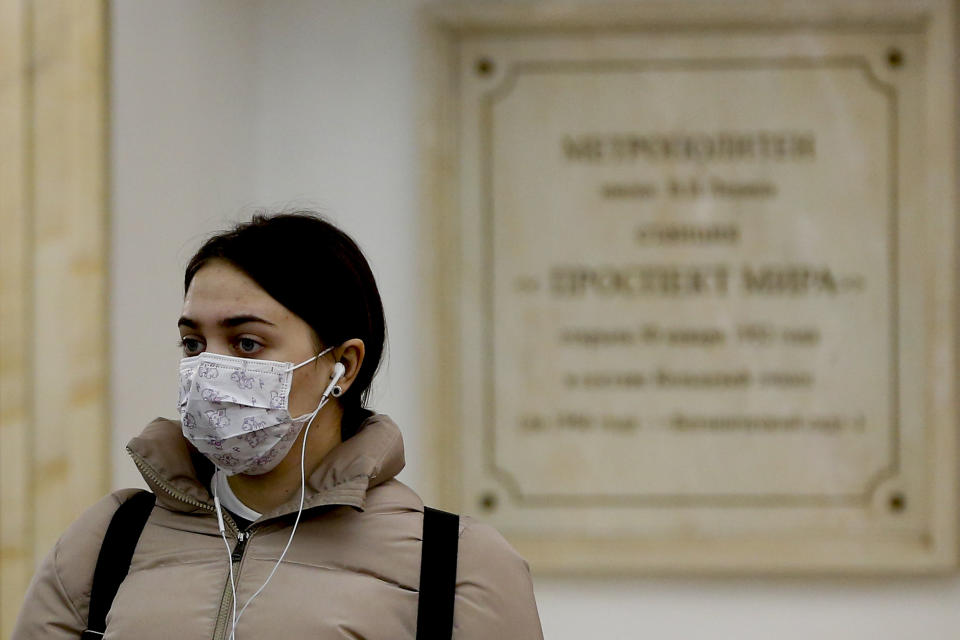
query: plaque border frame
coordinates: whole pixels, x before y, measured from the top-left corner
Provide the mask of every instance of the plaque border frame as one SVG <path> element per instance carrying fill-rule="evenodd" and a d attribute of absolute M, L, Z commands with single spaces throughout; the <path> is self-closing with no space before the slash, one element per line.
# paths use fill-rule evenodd
<path fill-rule="evenodd" d="M 911 574 L 952 571 L 958 563 L 958 496 L 960 492 L 957 422 L 958 325 L 958 244 L 957 203 L 960 198 L 960 137 L 958 95 L 960 70 L 953 64 L 958 54 L 960 0 L 814 0 L 801 6 L 750 0 L 731 2 L 692 0 L 680 10 L 675 3 L 659 0 L 614 3 L 540 2 L 435 2 L 422 8 L 419 21 L 418 120 L 422 221 L 419 231 L 421 247 L 418 270 L 424 284 L 418 335 L 423 346 L 421 401 L 424 416 L 425 498 L 446 508 L 470 514 L 477 506 L 463 501 L 459 461 L 463 446 L 457 429 L 461 408 L 459 347 L 461 340 L 459 309 L 454 305 L 465 270 L 459 256 L 459 204 L 459 43 L 473 36 L 495 34 L 539 36 L 603 29 L 618 32 L 751 30 L 782 31 L 863 29 L 875 33 L 921 30 L 925 34 L 927 75 L 945 80 L 925 87 L 925 165 L 943 169 L 925 176 L 922 191 L 931 233 L 940 241 L 930 251 L 926 297 L 931 306 L 922 363 L 930 382 L 923 392 L 928 450 L 928 515 L 922 535 L 908 539 L 871 539 L 815 537 L 787 542 L 759 534 L 726 539 L 684 539 L 571 536 L 507 535 L 536 572 L 591 574 L 764 573 L 787 574 Z M 934 264 L 949 264 L 949 276 L 931 269 Z"/>
<path fill-rule="evenodd" d="M 722 59 L 661 59 L 655 60 L 527 61 L 511 65 L 498 84 L 485 94 L 481 103 L 481 172 L 485 270 L 492 274 L 495 214 L 491 196 L 493 192 L 493 162 L 491 150 L 493 122 L 492 107 L 514 87 L 521 72 L 586 71 L 704 70 L 852 68 L 861 70 L 869 83 L 887 99 L 889 155 L 887 159 L 889 187 L 887 207 L 891 330 L 890 449 L 885 464 L 871 475 L 862 493 L 831 496 L 808 494 L 637 494 L 617 496 L 581 494 L 525 494 L 510 471 L 497 466 L 495 429 L 490 428 L 495 421 L 496 401 L 492 382 L 495 376 L 494 284 L 492 276 L 483 281 L 485 321 L 484 433 L 483 464 L 516 503 L 531 506 L 571 506 L 582 503 L 604 506 L 642 505 L 652 507 L 687 506 L 730 506 L 795 507 L 799 505 L 813 505 L 821 507 L 869 504 L 877 488 L 886 480 L 895 476 L 900 467 L 899 294 L 899 117 L 897 106 L 896 87 L 879 79 L 865 56 L 819 57 L 785 57 Z"/>

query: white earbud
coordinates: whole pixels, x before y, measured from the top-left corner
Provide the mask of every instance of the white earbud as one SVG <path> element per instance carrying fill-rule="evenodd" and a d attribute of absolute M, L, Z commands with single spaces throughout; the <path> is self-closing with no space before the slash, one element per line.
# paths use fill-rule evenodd
<path fill-rule="evenodd" d="M 322 401 L 327 399 L 331 394 L 334 397 L 338 397 L 342 394 L 342 390 L 337 384 L 345 373 L 345 366 L 339 361 L 335 363 L 331 376 L 331 380 L 322 395 Z"/>

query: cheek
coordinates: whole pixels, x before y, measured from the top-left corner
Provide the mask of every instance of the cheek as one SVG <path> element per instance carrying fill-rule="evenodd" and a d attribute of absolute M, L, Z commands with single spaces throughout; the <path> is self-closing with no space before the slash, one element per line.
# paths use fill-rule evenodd
<path fill-rule="evenodd" d="M 313 411 L 319 402 L 323 389 L 323 380 L 322 371 L 307 365 L 295 373 L 290 393 L 289 404 L 291 416 L 296 417 Z"/>

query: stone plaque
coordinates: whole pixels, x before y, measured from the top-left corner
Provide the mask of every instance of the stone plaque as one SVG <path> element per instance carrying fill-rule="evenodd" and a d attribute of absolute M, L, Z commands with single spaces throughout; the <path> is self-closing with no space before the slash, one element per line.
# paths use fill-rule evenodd
<path fill-rule="evenodd" d="M 458 247 L 456 391 L 456 506 L 495 524 L 541 567 L 912 568 L 950 565 L 954 557 L 952 526 L 937 530 L 938 520 L 954 513 L 955 460 L 938 467 L 936 442 L 952 442 L 952 424 L 936 419 L 937 386 L 952 395 L 952 369 L 938 382 L 935 359 L 950 354 L 952 334 L 936 324 L 938 280 L 952 297 L 954 278 L 934 256 L 952 256 L 953 240 L 935 231 L 952 228 L 953 192 L 938 193 L 928 175 L 953 169 L 953 156 L 942 165 L 929 156 L 938 104 L 929 87 L 954 80 L 939 63 L 930 23 L 902 15 L 834 23 L 825 17 L 793 28 L 756 13 L 750 25 L 673 24 L 652 29 L 639 9 L 634 31 L 614 22 L 582 31 L 548 23 L 529 31 L 502 24 L 464 32 L 455 42 Z"/>

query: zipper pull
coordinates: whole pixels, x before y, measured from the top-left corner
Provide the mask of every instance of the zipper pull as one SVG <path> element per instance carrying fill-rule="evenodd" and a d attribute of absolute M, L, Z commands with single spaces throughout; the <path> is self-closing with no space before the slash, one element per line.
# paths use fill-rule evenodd
<path fill-rule="evenodd" d="M 238 563 L 242 558 L 247 541 L 249 538 L 249 534 L 245 532 L 238 532 L 237 537 L 238 542 L 231 555 L 231 562 Z"/>

